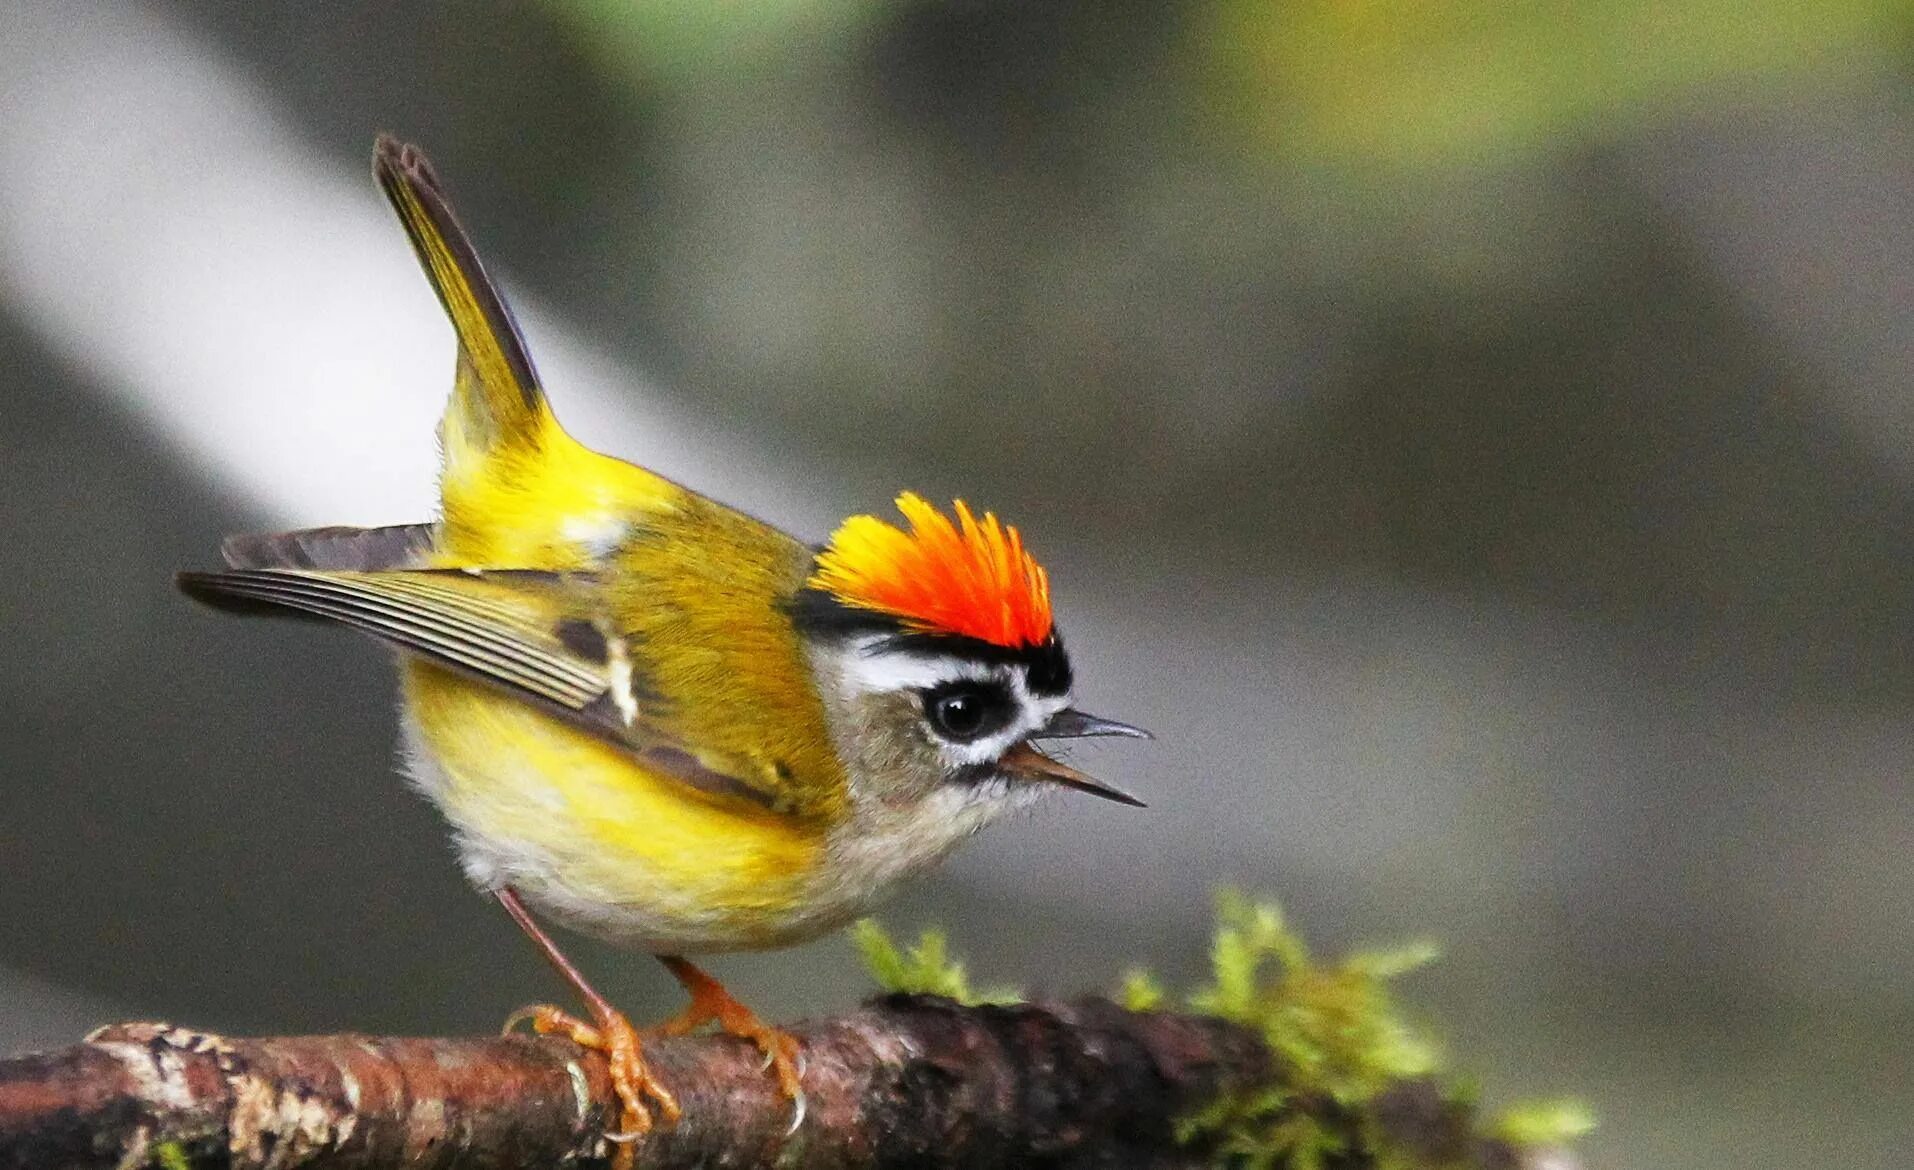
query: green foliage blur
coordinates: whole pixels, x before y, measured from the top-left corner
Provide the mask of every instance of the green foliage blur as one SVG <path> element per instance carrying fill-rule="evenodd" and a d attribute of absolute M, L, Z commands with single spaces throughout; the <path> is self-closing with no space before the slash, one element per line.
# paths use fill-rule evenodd
<path fill-rule="evenodd" d="M 1914 6 L 1895 0 L 1707 0 L 1674 4 L 1645 0 L 1591 0 L 1573 5 L 1527 0 L 1461 0 L 1437 5 L 1386 0 L 1216 0 L 1172 6 L 1182 93 L 1205 105 L 1239 141 L 1208 144 L 1249 158 L 1291 165 L 1324 165 L 1348 171 L 1463 165 L 1553 146 L 1568 138 L 1608 134 L 1712 94 L 1759 100 L 1763 87 L 1809 79 L 1838 87 L 1845 76 L 1894 64 L 1914 22 Z M 757 4 L 630 4 L 614 0 L 552 0 L 551 10 L 616 79 L 638 90 L 750 73 L 792 53 L 795 45 L 828 46 L 851 42 L 885 10 L 870 0 L 774 0 Z M 1121 20 L 1131 12 L 1116 4 L 1107 19 Z"/>
<path fill-rule="evenodd" d="M 1391 0 L 1275 2 L 1223 0 L 1194 21 L 1197 68 L 1213 79 L 1206 92 L 1272 157 L 1354 171 L 1470 165 L 1614 133 L 1720 95 L 1759 102 L 1764 88 L 1807 80 L 1838 86 L 1846 76 L 1893 63 L 1885 50 L 1904 41 L 1914 8 L 1891 0 L 1708 0 L 1676 4 L 1649 0 L 1597 0 L 1568 4 L 1528 0 L 1459 0 L 1434 5 Z"/>

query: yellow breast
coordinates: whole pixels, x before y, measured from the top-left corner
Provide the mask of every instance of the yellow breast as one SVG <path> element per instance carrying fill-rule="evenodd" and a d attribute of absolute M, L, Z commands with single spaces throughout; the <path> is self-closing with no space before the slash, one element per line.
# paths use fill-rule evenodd
<path fill-rule="evenodd" d="M 466 869 L 482 886 L 513 885 L 530 900 L 578 929 L 661 952 L 753 948 L 782 942 L 805 915 L 805 891 L 823 857 L 823 829 L 769 811 L 747 800 L 707 793 L 647 768 L 629 753 L 513 698 L 428 663 L 407 660 L 402 670 L 416 781 L 438 802 L 457 829 Z"/>

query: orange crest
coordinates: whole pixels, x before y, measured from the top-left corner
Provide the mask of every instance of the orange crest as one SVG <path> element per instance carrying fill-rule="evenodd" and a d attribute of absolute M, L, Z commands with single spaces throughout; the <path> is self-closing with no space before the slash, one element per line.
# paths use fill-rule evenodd
<path fill-rule="evenodd" d="M 869 514 L 846 519 L 819 557 L 807 586 L 828 593 L 843 605 L 894 616 L 915 632 L 961 635 L 1008 648 L 1041 645 L 1051 636 L 1052 619 L 1046 573 L 1024 549 L 1018 529 L 1001 524 L 994 514 L 986 513 L 980 522 L 961 499 L 955 502 L 956 524 L 915 493 L 905 492 L 895 500 L 910 527 L 908 532 Z"/>

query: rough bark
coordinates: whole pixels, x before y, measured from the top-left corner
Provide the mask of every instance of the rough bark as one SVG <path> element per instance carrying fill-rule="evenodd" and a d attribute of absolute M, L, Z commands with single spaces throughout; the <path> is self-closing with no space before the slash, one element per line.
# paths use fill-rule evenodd
<path fill-rule="evenodd" d="M 1173 1122 L 1228 1088 L 1266 1082 L 1273 1072 L 1267 1050 L 1251 1033 L 1221 1021 L 1171 1013 L 1130 1013 L 1106 1001 L 969 1008 L 931 997 L 891 996 L 834 1019 L 792 1029 L 803 1043 L 808 1112 L 797 1132 L 786 1136 L 790 1115 L 750 1044 L 718 1036 L 653 1042 L 647 1056 L 684 1106 L 683 1120 L 640 1139 L 636 1164 L 649 1168 L 777 1163 L 785 1167 L 1191 1166 L 1204 1164 L 1206 1151 L 1177 1145 Z M 328 1168 L 495 1167 L 606 1163 L 610 1088 L 602 1059 L 555 1038 L 424 1039 L 335 1036 L 236 1040 L 159 1023 L 109 1026 L 69 1049 L 0 1061 L 0 1167 Z M 1516 1166 L 1516 1152 L 1472 1135 L 1469 1118 L 1446 1111 L 1433 1087 L 1411 1081 L 1378 1103 L 1375 1120 L 1435 1165 Z"/>

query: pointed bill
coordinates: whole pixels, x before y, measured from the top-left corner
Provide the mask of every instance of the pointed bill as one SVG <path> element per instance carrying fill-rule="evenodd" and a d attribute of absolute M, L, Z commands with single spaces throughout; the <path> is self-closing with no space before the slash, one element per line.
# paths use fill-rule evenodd
<path fill-rule="evenodd" d="M 1026 742 L 1009 749 L 1001 759 L 1001 766 L 1013 774 L 1032 779 L 1047 780 L 1070 788 L 1134 807 L 1148 807 L 1141 800 L 1047 756 Z"/>
<path fill-rule="evenodd" d="M 1041 728 L 1033 734 L 1033 738 L 1048 739 L 1080 738 L 1102 736 L 1115 736 L 1146 739 L 1153 739 L 1154 735 L 1145 729 L 1092 715 L 1073 708 L 1067 708 L 1055 715 Z"/>

